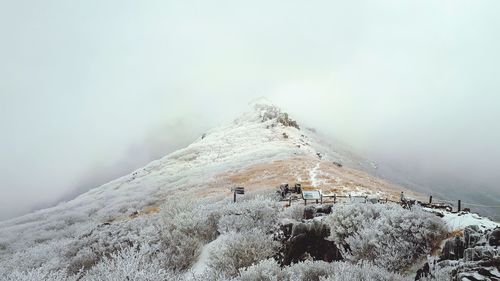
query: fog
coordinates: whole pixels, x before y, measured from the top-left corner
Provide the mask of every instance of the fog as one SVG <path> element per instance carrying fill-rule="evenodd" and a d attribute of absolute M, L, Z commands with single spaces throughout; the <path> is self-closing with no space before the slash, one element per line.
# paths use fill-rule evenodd
<path fill-rule="evenodd" d="M 500 97 L 499 93 L 500 5 L 498 1 L 254 1 L 65 1 L 0 1 L 0 221 L 74 197 L 78 194 L 115 178 L 188 144 L 209 128 L 230 120 L 246 109 L 247 103 L 257 97 L 267 97 L 304 123 L 351 145 L 358 153 L 382 163 L 423 190 L 452 196 L 479 196 L 470 200 L 490 205 L 500 205 L 498 162 L 500 155 Z"/>

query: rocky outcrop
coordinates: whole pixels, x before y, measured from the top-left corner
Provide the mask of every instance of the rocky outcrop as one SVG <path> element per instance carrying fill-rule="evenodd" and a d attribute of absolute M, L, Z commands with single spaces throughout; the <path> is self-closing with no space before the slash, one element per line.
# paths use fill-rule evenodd
<path fill-rule="evenodd" d="M 500 246 L 500 229 L 494 229 L 489 236 L 489 245 L 495 247 L 496 247 Z"/>
<path fill-rule="evenodd" d="M 471 262 L 462 264 L 456 269 L 452 271 L 453 280 L 463 281 L 496 280 L 500 280 L 500 257 L 489 259 L 476 262 Z"/>
<path fill-rule="evenodd" d="M 282 265 L 288 265 L 308 259 L 321 260 L 328 262 L 343 260 L 341 254 L 334 242 L 324 239 L 330 235 L 330 233 L 328 226 L 318 221 L 311 221 L 307 222 L 302 222 L 291 225 L 284 226 L 284 237 L 283 242 L 284 244 Z"/>
<path fill-rule="evenodd" d="M 415 280 L 420 280 L 422 277 L 433 276 L 433 272 L 441 270 L 449 270 L 451 273 L 451 280 L 465 281 L 466 280 L 500 280 L 500 249 L 499 245 L 500 235 L 500 228 L 483 231 L 477 226 L 468 226 L 463 231 L 463 236 L 457 236 L 446 241 L 439 259 L 431 266 L 427 263 L 423 268 L 418 271 Z M 430 273 L 426 273 L 427 268 L 431 268 Z"/>
<path fill-rule="evenodd" d="M 266 104 L 257 104 L 256 103 L 255 108 L 260 111 L 261 122 L 265 122 L 274 119 L 279 123 L 286 127 L 293 127 L 300 130 L 300 128 L 298 124 L 295 120 L 291 119 L 287 113 L 283 112 L 277 107 L 272 105 Z"/>
<path fill-rule="evenodd" d="M 442 251 L 441 258 L 443 260 L 457 260 L 463 258 L 464 250 L 465 249 L 464 244 L 463 238 L 458 236 L 453 239 L 446 241 L 445 246 L 444 246 Z"/>
<path fill-rule="evenodd" d="M 329 204 L 323 204 L 325 205 L 313 206 L 315 205 L 306 206 L 304 209 L 304 214 L 303 219 L 307 220 L 312 219 L 316 217 L 319 217 L 327 215 L 331 213 L 332 211 L 333 205 Z"/>

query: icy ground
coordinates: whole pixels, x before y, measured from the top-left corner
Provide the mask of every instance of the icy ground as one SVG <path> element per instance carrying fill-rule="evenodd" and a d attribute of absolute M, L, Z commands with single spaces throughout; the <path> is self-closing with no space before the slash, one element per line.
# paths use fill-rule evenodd
<path fill-rule="evenodd" d="M 433 212 L 439 213 L 443 215 L 443 220 L 448 227 L 450 231 L 462 230 L 469 226 L 475 225 L 479 226 L 481 230 L 494 229 L 500 226 L 500 224 L 489 219 L 484 217 L 479 216 L 478 214 L 466 212 L 453 213 L 445 211 L 440 210 L 436 210 L 426 209 Z"/>

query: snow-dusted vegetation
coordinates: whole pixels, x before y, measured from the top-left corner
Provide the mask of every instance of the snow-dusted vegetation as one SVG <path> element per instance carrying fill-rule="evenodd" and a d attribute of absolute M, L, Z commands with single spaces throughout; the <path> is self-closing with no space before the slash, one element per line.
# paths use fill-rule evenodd
<path fill-rule="evenodd" d="M 194 143 L 126 176 L 92 190 L 71 201 L 15 219 L 0 223 L 0 280 L 63 280 L 135 280 L 139 281 L 188 280 L 257 281 L 318 280 L 414 280 L 416 270 L 426 262 L 426 257 L 438 248 L 447 231 L 453 230 L 467 215 L 439 213 L 443 218 L 417 207 L 407 210 L 396 204 L 346 203 L 316 207 L 295 202 L 290 208 L 278 201 L 271 187 L 289 179 L 342 193 L 383 196 L 398 195 L 401 189 L 361 171 L 365 163 L 337 146 L 333 149 L 314 136 L 314 131 L 304 130 L 291 118 L 272 105 L 258 103 L 253 109 L 230 124 L 209 131 Z M 244 196 L 239 197 L 236 204 L 229 196 L 228 188 L 240 183 L 247 188 Z M 440 280 L 450 277 L 450 268 L 443 265 L 434 269 L 432 280 Z M 494 223 L 482 224 L 484 229 Z M 469 219 L 467 225 L 476 223 Z"/>
<path fill-rule="evenodd" d="M 346 262 L 338 262 L 328 263 L 321 261 L 306 261 L 281 268 L 275 260 L 270 259 L 262 261 L 257 264 L 250 267 L 246 268 L 241 271 L 241 276 L 235 279 L 241 281 L 251 281 L 262 280 L 269 281 L 273 280 L 280 281 L 290 280 L 291 281 L 314 280 L 331 281 L 354 280 L 387 281 L 402 281 L 411 279 L 396 273 L 392 273 L 382 268 L 373 265 L 369 263 L 360 263 L 354 264 Z"/>
<path fill-rule="evenodd" d="M 340 204 L 335 206 L 330 216 L 326 219 L 326 223 L 330 226 L 331 234 L 329 238 L 339 245 L 345 259 L 355 262 L 360 260 L 369 261 L 381 267 L 394 271 L 400 271 L 404 270 L 413 263 L 430 252 L 430 250 L 436 248 L 443 239 L 446 231 L 441 220 L 437 217 L 416 207 L 412 210 L 402 209 L 399 205 L 393 204 L 382 205 L 378 204 L 354 204 L 344 205 Z"/>
<path fill-rule="evenodd" d="M 444 233 L 443 226 L 439 219 L 433 215 L 419 210 L 408 211 L 396 205 L 356 204 L 335 205 L 331 214 L 309 221 L 299 222 L 304 206 L 296 205 L 286 208 L 269 193 L 243 198 L 236 203 L 228 199 L 195 201 L 181 197 L 172 198 L 165 203 L 159 212 L 151 215 L 98 226 L 94 229 L 75 238 L 68 238 L 49 243 L 35 251 L 27 251 L 11 255 L 9 259 L 2 259 L 0 269 L 0 280 L 208 280 L 406 280 L 404 275 L 408 265 L 428 254 Z M 310 229 L 317 228 L 320 233 L 325 226 L 330 229 L 329 237 L 341 250 L 346 261 L 329 263 L 305 256 L 303 260 L 283 267 L 283 241 L 279 239 L 283 224 L 311 225 Z M 207 257 L 201 257 L 201 253 L 208 244 Z"/>

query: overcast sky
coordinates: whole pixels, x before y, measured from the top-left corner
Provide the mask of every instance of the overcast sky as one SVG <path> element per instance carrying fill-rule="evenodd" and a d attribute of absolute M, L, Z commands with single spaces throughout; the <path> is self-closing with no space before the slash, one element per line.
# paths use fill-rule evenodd
<path fill-rule="evenodd" d="M 442 179 L 445 185 L 461 180 L 493 190 L 500 177 L 498 172 L 500 155 L 500 69 L 500 1 L 490 1 L 330 1 L 133 1 L 119 0 L 53 1 L 0 0 L 0 219 L 16 216 L 110 180 L 173 150 L 188 144 L 205 130 L 235 117 L 256 97 L 265 96 L 311 126 L 349 143 L 362 154 L 414 172 L 415 176 L 427 180 Z"/>

